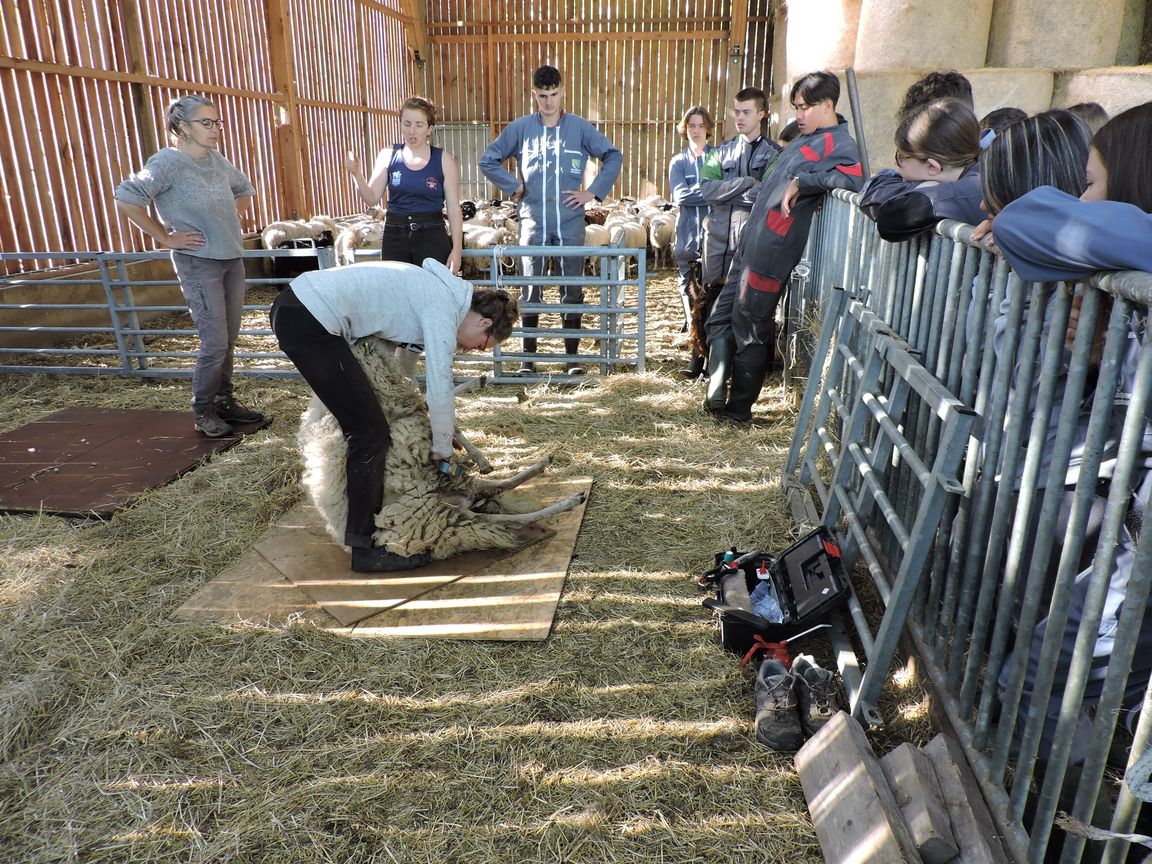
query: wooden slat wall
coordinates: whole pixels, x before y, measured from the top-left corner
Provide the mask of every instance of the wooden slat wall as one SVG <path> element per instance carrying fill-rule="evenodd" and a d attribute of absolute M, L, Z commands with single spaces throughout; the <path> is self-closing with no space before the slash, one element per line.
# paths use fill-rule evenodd
<path fill-rule="evenodd" d="M 682 143 L 673 125 L 687 107 L 699 102 L 714 110 L 725 138 L 724 96 L 733 83 L 770 86 L 768 0 L 560 0 L 547 4 L 510 0 L 204 0 L 192 3 L 159 0 L 0 0 L 0 251 L 147 249 L 151 244 L 115 214 L 112 197 L 114 186 L 166 142 L 162 113 L 170 98 L 200 92 L 216 101 L 226 124 L 221 151 L 251 178 L 259 193 L 245 225 L 252 230 L 275 219 L 356 212 L 363 208 L 342 165 L 349 149 L 366 163 L 398 137 L 397 107 L 408 95 L 423 93 L 438 104 L 445 124 L 479 124 L 492 138 L 512 119 L 532 109 L 528 85 L 533 69 L 545 62 L 557 65 L 567 77 L 567 108 L 596 122 L 624 153 L 625 165 L 616 194 L 666 194 L 666 164 Z M 747 6 L 747 59 L 741 65 L 730 62 L 732 9 Z M 741 83 L 729 80 L 734 70 L 743 70 Z M 529 20 L 543 8 L 548 20 Z M 419 49 L 428 67 L 413 61 Z"/>
<path fill-rule="evenodd" d="M 533 70 L 546 62 L 561 69 L 567 89 L 565 108 L 594 122 L 624 154 L 624 168 L 614 191 L 618 195 L 667 195 L 667 163 L 684 145 L 674 126 L 688 106 L 703 104 L 720 124 L 715 141 L 733 134 L 723 111 L 730 75 L 740 75 L 739 85 L 768 86 L 770 42 L 768 28 L 768 0 L 752 0 L 748 7 L 750 50 L 748 62 L 732 63 L 730 29 L 734 0 L 567 0 L 546 5 L 552 16 L 549 20 L 529 20 L 530 5 L 520 0 L 491 0 L 485 4 L 466 0 L 429 0 L 425 19 L 433 51 L 432 88 L 448 123 L 487 122 L 492 138 L 515 117 L 531 112 L 530 81 Z"/>
<path fill-rule="evenodd" d="M 200 92 L 215 100 L 226 125 L 220 150 L 252 179 L 258 194 L 244 226 L 251 230 L 277 219 L 362 210 L 342 163 L 347 150 L 369 159 L 397 134 L 396 108 L 409 93 L 422 91 L 423 73 L 408 59 L 414 16 L 404 0 L 203 0 L 191 3 L 161 0 L 0 0 L 0 251 L 85 251 L 151 248 L 151 243 L 115 213 L 112 195 L 115 186 L 168 140 L 163 127 L 163 107 L 176 96 Z M 269 21 L 279 8 L 284 10 L 294 66 L 278 90 L 271 71 L 286 51 L 270 37 Z M 296 162 L 301 176 L 294 184 L 284 173 Z M 285 160 L 285 145 L 299 159 Z M 294 110 L 297 124 L 284 128 Z"/>

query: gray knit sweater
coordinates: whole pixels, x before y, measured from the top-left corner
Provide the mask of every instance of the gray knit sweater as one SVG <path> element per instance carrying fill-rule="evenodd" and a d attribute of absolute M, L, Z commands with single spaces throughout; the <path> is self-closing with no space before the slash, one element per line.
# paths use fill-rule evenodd
<path fill-rule="evenodd" d="M 154 154 L 142 170 L 133 174 L 117 187 L 113 197 L 126 203 L 146 207 L 154 202 L 160 217 L 167 226 L 178 231 L 197 230 L 205 236 L 205 244 L 198 249 L 180 251 L 192 256 L 221 260 L 242 257 L 242 234 L 235 201 L 237 197 L 255 195 L 256 190 L 246 176 L 217 151 L 212 149 L 204 158 L 194 158 L 179 149 L 167 147 Z"/>

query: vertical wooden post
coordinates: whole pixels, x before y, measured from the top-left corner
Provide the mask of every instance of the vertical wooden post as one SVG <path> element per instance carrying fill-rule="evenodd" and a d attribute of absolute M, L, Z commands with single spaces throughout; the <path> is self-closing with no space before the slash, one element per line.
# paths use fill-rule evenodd
<path fill-rule="evenodd" d="M 363 5 L 357 3 L 355 16 L 356 24 L 356 33 L 358 49 L 357 60 L 358 96 L 361 109 L 361 138 L 359 151 L 354 153 L 358 158 L 363 157 L 367 160 L 364 165 L 365 176 L 371 176 L 374 154 L 369 145 L 371 138 L 371 129 L 370 116 L 368 111 L 367 46 L 365 11 Z"/>
<path fill-rule="evenodd" d="M 275 93 L 273 98 L 278 114 L 274 139 L 278 161 L 282 168 L 280 183 L 281 215 L 298 219 L 304 215 L 311 216 L 311 204 L 305 193 L 304 163 L 301 157 L 301 139 L 294 81 L 294 70 L 291 20 L 288 14 L 288 0 L 266 0 L 265 7 L 272 81 Z"/>
<path fill-rule="evenodd" d="M 736 95 L 743 87 L 743 79 L 747 54 L 748 16 L 748 0 L 732 0 L 731 13 L 731 21 L 727 45 L 725 65 L 726 70 L 723 112 L 720 123 L 721 131 L 718 141 L 731 136 L 727 128 L 728 113 Z"/>
<path fill-rule="evenodd" d="M 134 74 L 149 74 L 146 63 L 138 4 L 133 0 L 116 0 L 126 42 L 126 50 L 128 62 L 128 71 Z M 152 152 L 152 148 L 159 148 L 163 143 L 157 133 L 154 113 L 143 84 L 133 81 L 129 86 L 133 105 L 133 110 L 141 136 L 142 149 L 145 156 Z"/>

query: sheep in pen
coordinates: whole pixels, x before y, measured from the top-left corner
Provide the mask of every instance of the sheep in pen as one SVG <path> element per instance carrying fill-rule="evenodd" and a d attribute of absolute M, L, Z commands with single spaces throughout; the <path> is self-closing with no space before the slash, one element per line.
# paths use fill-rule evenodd
<path fill-rule="evenodd" d="M 503 480 L 481 479 L 463 471 L 456 476 L 442 472 L 430 462 L 431 432 L 426 405 L 414 382 L 403 373 L 392 345 L 377 339 L 366 339 L 353 348 L 377 395 L 391 430 L 392 441 L 386 457 L 384 502 L 375 519 L 374 545 L 405 556 L 426 552 L 434 559 L 443 559 L 468 551 L 517 549 L 545 538 L 552 532 L 533 523 L 578 507 L 586 498 L 582 492 L 532 512 L 510 512 L 500 494 L 540 475 L 553 460 L 550 456 Z M 345 462 L 346 445 L 339 424 L 315 395 L 303 416 L 298 436 L 305 467 L 302 481 L 329 534 L 342 545 L 347 513 Z"/>

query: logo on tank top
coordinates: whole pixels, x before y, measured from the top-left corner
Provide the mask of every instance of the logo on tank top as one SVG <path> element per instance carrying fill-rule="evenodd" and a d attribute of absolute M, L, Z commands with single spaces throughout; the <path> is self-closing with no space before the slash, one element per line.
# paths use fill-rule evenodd
<path fill-rule="evenodd" d="M 437 178 L 433 177 L 428 177 L 425 181 L 426 187 L 431 190 L 437 190 L 439 186 Z"/>
<path fill-rule="evenodd" d="M 400 186 L 402 176 L 401 171 L 397 170 L 397 171 L 392 172 L 391 179 L 391 186 Z"/>

